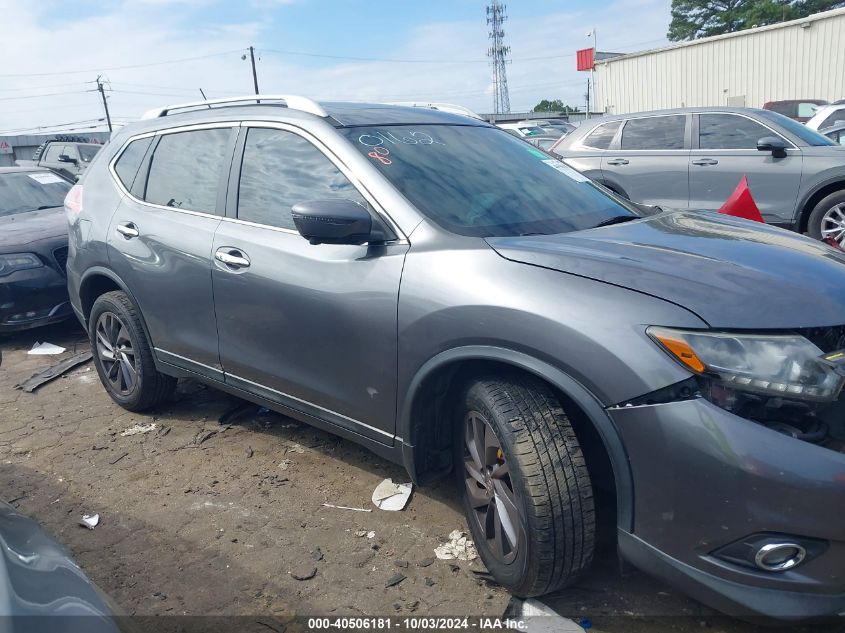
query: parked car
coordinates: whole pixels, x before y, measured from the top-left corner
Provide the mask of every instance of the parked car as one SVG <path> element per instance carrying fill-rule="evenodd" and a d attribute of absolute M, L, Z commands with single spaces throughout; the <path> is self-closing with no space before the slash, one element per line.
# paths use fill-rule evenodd
<path fill-rule="evenodd" d="M 828 101 L 822 100 L 806 99 L 804 100 L 787 100 L 766 102 L 763 106 L 763 109 L 775 112 L 802 123 L 806 122 L 812 118 L 822 106 L 828 105 Z"/>
<path fill-rule="evenodd" d="M 541 128 L 546 134 L 562 137 L 576 129 L 576 126 L 567 122 L 556 120 L 534 120 L 533 123 Z"/>
<path fill-rule="evenodd" d="M 839 145 L 845 145 L 845 120 L 833 126 L 820 130 L 821 133 Z"/>
<path fill-rule="evenodd" d="M 437 102 L 396 102 L 391 105 L 407 106 L 412 107 L 418 107 L 443 111 L 466 116 L 483 121 L 483 117 L 466 107 L 454 104 Z"/>
<path fill-rule="evenodd" d="M 514 123 L 503 123 L 497 124 L 500 128 L 520 138 L 526 137 L 541 136 L 549 134 L 541 127 L 533 122 L 518 122 Z"/>
<path fill-rule="evenodd" d="M 806 123 L 807 127 L 814 130 L 818 130 L 830 127 L 839 123 L 845 123 L 845 103 L 840 102 L 836 102 L 819 109 L 817 113 Z"/>
<path fill-rule="evenodd" d="M 85 170 L 102 146 L 101 144 L 60 140 L 47 141 L 37 148 L 32 160 L 17 160 L 16 164 L 20 166 L 37 166 L 49 169 L 71 180 L 75 180 Z"/>
<path fill-rule="evenodd" d="M 0 544 L 2 548 L 0 579 L 0 590 L 4 599 L 0 602 L 0 614 L 8 624 L 4 629 L 10 631 L 58 631 L 94 633 L 120 633 L 115 617 L 119 612 L 110 598 L 88 579 L 66 550 L 50 536 L 33 520 L 21 514 L 9 504 L 0 501 Z"/>
<path fill-rule="evenodd" d="M 541 149 L 547 151 L 558 141 L 560 137 L 555 135 L 544 135 L 538 136 L 526 137 L 524 140 Z"/>
<path fill-rule="evenodd" d="M 689 108 L 604 117 L 587 122 L 551 148 L 553 152 L 563 157 L 568 164 L 620 194 L 637 202 L 671 208 L 715 211 L 727 200 L 743 176 L 747 176 L 750 190 L 766 222 L 801 232 L 818 239 L 833 237 L 841 243 L 845 240 L 845 224 L 840 226 L 839 214 L 845 206 L 845 150 L 826 137 L 782 115 L 766 110 L 735 108 Z"/>
<path fill-rule="evenodd" d="M 72 184 L 49 170 L 33 167 L 0 167 L 0 334 L 52 323 L 66 318 L 72 315 L 67 293 L 65 269 L 68 248 L 67 225 L 61 205 Z"/>
<path fill-rule="evenodd" d="M 262 96 L 163 107 L 117 133 L 65 201 L 70 230 L 69 287 L 74 310 L 89 334 L 98 374 L 111 399 L 130 411 L 150 410 L 169 398 L 178 377 L 190 377 L 352 440 L 405 467 L 418 485 L 454 473 L 471 534 L 495 581 L 522 597 L 565 588 L 591 563 L 598 524 L 616 530 L 621 556 L 725 612 L 789 618 L 842 613 L 845 606 L 845 514 L 829 511 L 842 505 L 845 433 L 843 382 L 835 352 L 845 346 L 845 254 L 826 244 L 764 225 L 710 213 L 646 210 L 628 203 L 558 161 L 482 121 L 434 110 L 370 104 L 316 103 L 301 96 Z"/>

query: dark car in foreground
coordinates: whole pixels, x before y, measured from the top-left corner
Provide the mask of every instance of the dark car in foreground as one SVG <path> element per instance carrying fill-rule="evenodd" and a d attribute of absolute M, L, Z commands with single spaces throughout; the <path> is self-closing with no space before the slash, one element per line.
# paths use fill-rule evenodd
<path fill-rule="evenodd" d="M 67 226 L 62 207 L 64 199 L 71 186 L 67 180 L 46 169 L 29 167 L 2 167 L 0 171 L 0 334 L 48 324 L 64 319 L 72 315 L 67 293 L 65 265 L 67 257 Z"/>
<path fill-rule="evenodd" d="M 718 210 L 745 176 L 754 199 L 766 222 L 808 234 L 816 239 L 831 238 L 845 244 L 845 226 L 838 218 L 845 201 L 845 149 L 813 130 L 776 112 L 758 109 L 713 107 L 709 108 L 685 108 L 611 116 L 587 121 L 553 147 L 552 151 L 581 172 L 635 202 L 672 208 L 696 210 Z"/>
<path fill-rule="evenodd" d="M 522 597 L 566 588 L 591 564 L 598 526 L 615 529 L 622 557 L 727 613 L 797 618 L 845 612 L 845 440 L 842 351 L 845 339 L 845 252 L 782 229 L 709 213 L 636 208 L 544 152 L 482 121 L 438 111 L 376 104 L 319 103 L 297 96 L 255 96 L 163 108 L 119 131 L 65 202 L 70 232 L 69 287 L 73 308 L 89 335 L 99 379 L 115 402 L 135 412 L 164 403 L 179 377 L 190 377 L 360 443 L 405 467 L 418 485 L 453 473 L 479 554 L 497 582 Z"/>
<path fill-rule="evenodd" d="M 97 633 L 118 633 L 119 629 L 114 618 L 116 610 L 111 600 L 95 585 L 91 582 L 65 549 L 50 536 L 32 519 L 21 514 L 7 503 L 0 501 L 0 607 L 0 615 L 4 631 L 42 632 L 51 631 Z"/>

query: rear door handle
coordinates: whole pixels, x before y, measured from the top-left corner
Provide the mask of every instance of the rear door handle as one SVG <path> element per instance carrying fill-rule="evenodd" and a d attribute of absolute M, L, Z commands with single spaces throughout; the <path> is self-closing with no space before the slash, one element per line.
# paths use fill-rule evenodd
<path fill-rule="evenodd" d="M 701 158 L 703 159 L 692 160 L 692 164 L 700 166 L 709 166 L 718 164 L 718 160 L 710 158 Z"/>
<path fill-rule="evenodd" d="M 217 260 L 232 268 L 240 269 L 249 267 L 251 262 L 244 252 L 236 248 L 228 247 L 222 247 L 217 249 L 214 256 Z"/>
<path fill-rule="evenodd" d="M 131 222 L 118 224 L 115 228 L 116 232 L 120 234 L 127 239 L 131 239 L 139 236 L 140 234 L 138 228 L 135 224 Z"/>
<path fill-rule="evenodd" d="M 607 160 L 607 164 L 612 165 L 625 165 L 629 164 L 629 160 L 622 158 L 617 158 L 615 159 L 611 159 Z"/>

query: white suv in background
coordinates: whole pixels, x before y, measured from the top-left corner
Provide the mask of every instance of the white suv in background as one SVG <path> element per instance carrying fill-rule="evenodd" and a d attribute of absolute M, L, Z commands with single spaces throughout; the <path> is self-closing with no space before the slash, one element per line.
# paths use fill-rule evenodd
<path fill-rule="evenodd" d="M 845 101 L 836 101 L 838 102 L 821 107 L 812 118 L 809 119 L 806 124 L 807 127 L 818 131 L 831 127 L 839 123 L 845 123 Z"/>

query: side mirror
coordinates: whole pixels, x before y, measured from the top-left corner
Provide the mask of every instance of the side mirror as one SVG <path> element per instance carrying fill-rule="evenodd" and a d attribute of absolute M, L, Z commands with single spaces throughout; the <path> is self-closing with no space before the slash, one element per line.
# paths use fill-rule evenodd
<path fill-rule="evenodd" d="M 78 165 L 78 160 L 69 156 L 65 154 L 63 154 L 58 157 L 58 162 L 69 163 L 71 163 L 75 165 Z"/>
<path fill-rule="evenodd" d="M 787 156 L 786 150 L 788 146 L 786 142 L 781 138 L 771 136 L 773 137 L 764 137 L 758 140 L 757 145 L 757 150 L 771 152 L 772 156 L 779 158 L 783 158 Z"/>
<path fill-rule="evenodd" d="M 372 217 L 367 209 L 354 201 L 345 199 L 321 200 L 299 203 L 292 207 L 292 217 L 298 232 L 312 244 L 352 244 L 359 245 L 371 240 L 372 228 Z"/>

